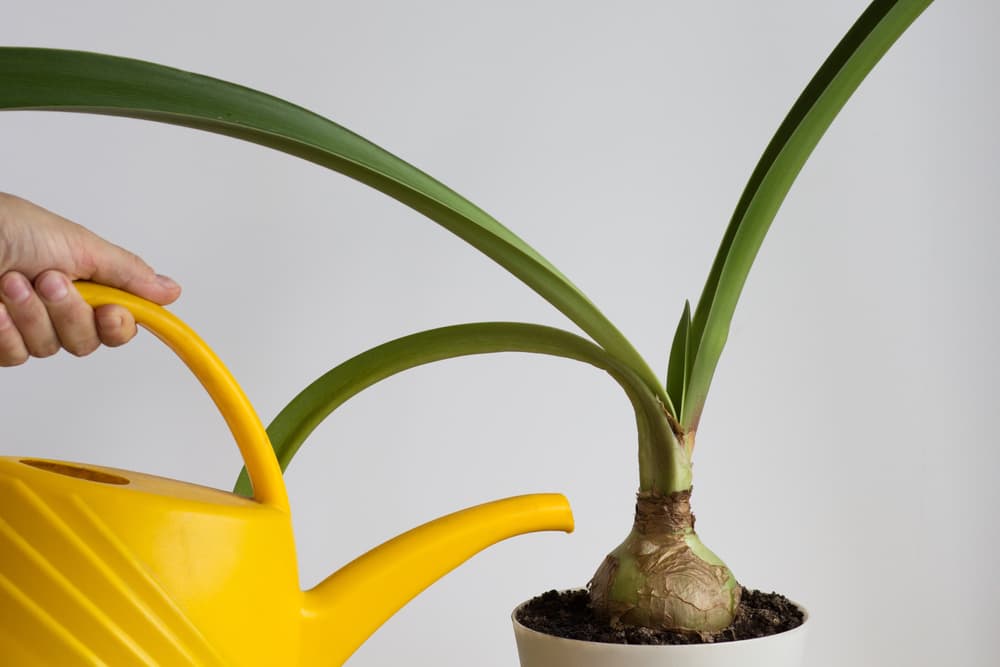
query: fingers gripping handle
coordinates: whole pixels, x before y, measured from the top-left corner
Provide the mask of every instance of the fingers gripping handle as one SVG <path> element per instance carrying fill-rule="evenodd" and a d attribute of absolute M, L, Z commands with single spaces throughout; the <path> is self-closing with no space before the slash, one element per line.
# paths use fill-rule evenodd
<path fill-rule="evenodd" d="M 138 323 L 170 347 L 200 381 L 222 414 L 236 441 L 253 486 L 255 499 L 259 502 L 287 511 L 289 507 L 286 491 L 280 469 L 265 430 L 249 401 L 236 381 L 221 361 L 200 337 L 181 320 L 159 305 L 120 290 L 87 282 L 76 282 L 75 286 L 86 301 L 93 307 L 111 304 L 122 305 L 130 311 Z"/>

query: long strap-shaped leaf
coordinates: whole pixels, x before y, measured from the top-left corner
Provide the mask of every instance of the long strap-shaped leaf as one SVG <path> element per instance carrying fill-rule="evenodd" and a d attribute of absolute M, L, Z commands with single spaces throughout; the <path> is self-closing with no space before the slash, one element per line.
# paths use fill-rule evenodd
<path fill-rule="evenodd" d="M 414 167 L 354 133 L 314 113 L 270 95 L 224 81 L 142 61 L 92 53 L 32 48 L 0 48 L 0 109 L 69 111 L 132 117 L 200 129 L 253 142 L 297 156 L 332 169 L 379 190 L 427 216 L 486 254 L 554 305 L 611 354 L 633 369 L 672 412 L 669 398 L 645 362 L 628 341 L 576 287 L 528 244 L 472 203 Z"/>
<path fill-rule="evenodd" d="M 687 337 L 690 373 L 683 400 L 676 393 L 672 397 L 675 406 L 681 411 L 680 423 L 685 430 L 696 430 L 712 377 L 727 338 L 734 310 L 753 261 L 768 229 L 795 178 L 815 146 L 847 100 L 882 56 L 932 0 L 876 0 L 866 10 L 823 64 L 796 102 L 771 141 L 754 171 L 739 201 L 711 270 L 688 331 L 677 329 Z"/>
<path fill-rule="evenodd" d="M 332 412 L 350 398 L 380 381 L 406 370 L 437 361 L 464 356 L 500 352 L 521 352 L 552 355 L 582 361 L 607 371 L 624 389 L 635 409 L 639 438 L 640 490 L 665 493 L 688 489 L 691 483 L 691 471 L 687 457 L 676 439 L 657 398 L 633 371 L 599 347 L 577 335 L 558 329 L 534 324 L 496 322 L 458 325 L 430 330 L 393 340 L 355 356 L 323 375 L 296 396 L 278 415 L 267 429 L 283 471 L 310 433 Z M 237 483 L 236 492 L 248 495 L 251 491 L 245 470 Z"/>

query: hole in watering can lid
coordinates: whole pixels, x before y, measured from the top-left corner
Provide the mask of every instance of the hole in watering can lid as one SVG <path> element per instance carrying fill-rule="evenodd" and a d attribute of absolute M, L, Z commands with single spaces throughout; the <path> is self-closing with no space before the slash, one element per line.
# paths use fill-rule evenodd
<path fill-rule="evenodd" d="M 131 482 L 126 478 L 101 471 L 70 464 L 40 460 L 22 459 L 20 463 L 43 470 L 67 476 L 105 484 L 126 485 Z"/>

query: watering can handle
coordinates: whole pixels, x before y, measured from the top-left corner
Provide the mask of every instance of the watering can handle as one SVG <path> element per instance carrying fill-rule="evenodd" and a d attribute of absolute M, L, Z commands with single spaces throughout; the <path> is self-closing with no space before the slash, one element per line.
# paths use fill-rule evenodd
<path fill-rule="evenodd" d="M 94 307 L 110 304 L 122 305 L 129 310 L 137 322 L 170 347 L 200 381 L 220 411 L 231 431 L 240 451 L 254 489 L 254 498 L 259 502 L 287 511 L 289 507 L 286 490 L 280 468 L 263 425 L 239 385 L 222 362 L 201 338 L 181 320 L 161 306 L 121 290 L 87 282 L 76 282 L 75 286 L 86 302 Z"/>

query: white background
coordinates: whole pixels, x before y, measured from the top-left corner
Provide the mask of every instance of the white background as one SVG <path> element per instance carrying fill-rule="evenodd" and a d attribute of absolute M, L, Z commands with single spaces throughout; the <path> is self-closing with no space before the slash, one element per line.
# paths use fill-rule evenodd
<path fill-rule="evenodd" d="M 783 592 L 809 606 L 813 619 L 807 665 L 996 665 L 998 506 L 997 355 L 1000 128 L 997 123 L 1000 8 L 991 0 L 936 2 L 865 81 L 817 148 L 774 223 L 746 287 L 700 429 L 695 483 L 699 533 L 747 585 Z M 866 4 L 860 1 L 658 2 L 314 2 L 0 2 L 0 43 L 100 51 L 150 60 L 250 85 L 319 111 L 410 161 L 478 203 L 537 247 L 596 301 L 660 373 L 684 298 L 696 299 L 729 214 L 757 158 L 798 93 Z M 466 321 L 507 319 L 573 326 L 495 265 L 412 211 L 337 174 L 255 146 L 188 130 L 121 119 L 21 112 L 0 114 L 0 189 L 33 199 L 138 252 L 186 288 L 174 310 L 217 348 L 267 422 L 298 390 L 330 367 L 377 343 L 422 329 Z M 634 427 L 627 402 L 613 381 L 588 367 L 559 359 L 508 355 L 451 361 L 393 378 L 351 402 L 314 434 L 288 472 L 304 586 L 390 536 L 456 508 L 522 492 L 562 490 L 574 503 L 578 531 L 516 538 L 483 553 L 429 589 L 388 622 L 348 663 L 353 667 L 399 664 L 510 667 L 517 662 L 507 614 L 516 603 L 546 589 L 580 586 L 629 529 L 636 478 Z M 235 449 L 208 399 L 171 354 L 146 335 L 127 348 L 79 360 L 66 355 L 0 372 L 2 453 L 86 460 L 229 488 L 239 466 Z"/>

